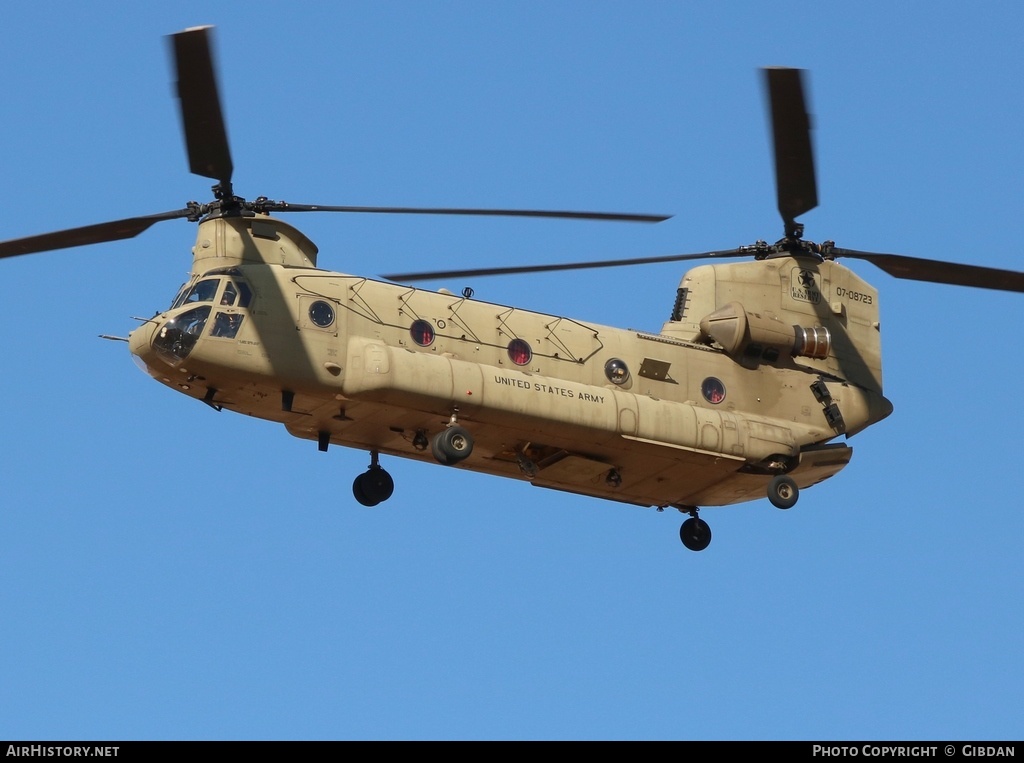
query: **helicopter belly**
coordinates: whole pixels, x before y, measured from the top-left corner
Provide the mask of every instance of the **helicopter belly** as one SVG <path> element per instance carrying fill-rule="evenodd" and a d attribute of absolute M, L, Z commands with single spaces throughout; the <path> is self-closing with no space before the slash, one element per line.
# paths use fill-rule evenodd
<path fill-rule="evenodd" d="M 686 495 L 722 481 L 744 465 L 744 460 L 625 438 L 619 434 L 582 427 L 544 427 L 540 421 L 499 415 L 481 409 L 476 416 L 461 418 L 461 424 L 472 431 L 475 443 L 472 456 L 456 467 L 530 482 L 537 486 L 557 489 L 644 506 L 662 506 L 679 504 Z M 328 403 L 319 411 L 313 410 L 285 425 L 292 435 L 316 441 L 320 427 L 329 426 L 331 443 L 434 463 L 430 449 L 418 450 L 414 443 L 418 434 L 430 436 L 445 428 L 450 417 L 441 411 L 423 411 L 388 403 L 349 400 L 341 417 L 333 417 L 327 425 L 322 416 L 337 412 L 337 407 Z"/>
<path fill-rule="evenodd" d="M 543 427 L 527 420 L 500 419 L 484 415 L 463 419 L 461 423 L 472 431 L 475 443 L 472 457 L 454 467 L 528 482 L 537 486 L 647 507 L 723 506 L 763 497 L 770 475 L 746 472 L 747 461 L 740 457 L 593 430 Z M 330 443 L 434 463 L 430 449 L 415 447 L 417 434 L 431 435 L 445 428 L 449 417 L 443 413 L 416 410 L 385 403 L 348 400 L 339 417 L 337 403 L 325 402 L 319 409 L 311 407 L 297 415 L 285 426 L 293 436 L 316 441 L 321 427 L 330 426 Z M 804 453 L 792 475 L 801 487 L 809 486 L 838 471 L 849 459 L 850 449 L 841 444 L 837 449 L 809 458 Z"/>
<path fill-rule="evenodd" d="M 473 455 L 458 467 L 528 481 L 536 485 L 646 506 L 724 505 L 762 496 L 769 472 L 755 468 L 767 462 L 794 465 L 801 459 L 798 435 L 785 422 L 748 416 L 510 369 L 462 361 L 455 357 L 394 348 L 366 339 L 352 338 L 341 389 L 284 421 L 290 433 L 299 437 L 429 461 L 428 439 L 455 421 L 470 430 L 475 441 Z"/>

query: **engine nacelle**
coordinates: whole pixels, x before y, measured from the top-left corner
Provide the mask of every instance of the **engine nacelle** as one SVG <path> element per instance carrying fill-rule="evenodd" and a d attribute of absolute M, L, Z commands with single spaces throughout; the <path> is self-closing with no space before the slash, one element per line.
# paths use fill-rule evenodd
<path fill-rule="evenodd" d="M 762 358 L 771 362 L 783 354 L 821 359 L 827 358 L 831 348 L 831 335 L 827 328 L 820 326 L 807 327 L 787 324 L 775 316 L 747 311 L 740 302 L 731 302 L 700 320 L 700 329 L 706 337 L 716 342 L 730 355 L 735 357 Z"/>

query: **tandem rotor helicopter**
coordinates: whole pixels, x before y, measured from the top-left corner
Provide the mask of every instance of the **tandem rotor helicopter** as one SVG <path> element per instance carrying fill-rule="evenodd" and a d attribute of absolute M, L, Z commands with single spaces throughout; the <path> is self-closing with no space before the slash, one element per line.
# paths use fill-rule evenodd
<path fill-rule="evenodd" d="M 0 242 L 0 258 L 132 238 L 161 221 L 183 218 L 198 223 L 191 275 L 169 307 L 143 323 L 127 337 L 130 350 L 154 380 L 218 410 L 229 410 L 280 423 L 294 436 L 314 441 L 322 452 L 334 444 L 369 451 L 370 466 L 353 481 L 354 498 L 371 507 L 391 498 L 395 483 L 379 462 L 382 455 L 428 460 L 578 494 L 689 514 L 679 532 L 684 546 L 697 552 L 709 546 L 712 532 L 698 510 L 764 498 L 783 510 L 796 505 L 800 491 L 836 474 L 851 460 L 852 449 L 843 441 L 890 415 L 893 405 L 883 396 L 878 291 L 836 260 L 841 257 L 864 259 L 897 278 L 1024 292 L 1024 273 L 851 249 L 805 240 L 797 218 L 818 206 L 809 124 L 800 69 L 766 68 L 774 145 L 778 208 L 784 223 L 784 238 L 721 251 L 597 262 L 385 275 L 382 280 L 319 269 L 316 246 L 296 228 L 272 215 L 287 212 L 337 212 L 545 217 L 658 223 L 664 216 L 562 211 L 301 205 L 233 194 L 233 168 L 211 54 L 211 27 L 197 27 L 171 36 L 190 171 L 216 181 L 213 201 L 174 210 Z M 472 299 L 472 292 L 426 291 L 407 284 L 435 279 L 726 258 L 745 261 L 698 265 L 684 275 L 667 320 L 658 333 L 619 329 Z"/>

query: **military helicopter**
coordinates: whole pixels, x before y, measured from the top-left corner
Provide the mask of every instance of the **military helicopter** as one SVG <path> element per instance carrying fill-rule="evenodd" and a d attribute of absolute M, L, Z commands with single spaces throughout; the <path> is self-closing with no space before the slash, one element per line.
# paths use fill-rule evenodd
<path fill-rule="evenodd" d="M 161 221 L 183 218 L 198 224 L 190 277 L 170 304 L 126 337 L 131 352 L 153 379 L 208 406 L 282 423 L 291 435 L 313 441 L 321 452 L 333 444 L 369 451 L 370 464 L 353 482 L 354 499 L 373 507 L 392 497 L 395 482 L 379 462 L 382 454 L 410 458 L 526 481 L 541 487 L 687 514 L 679 535 L 688 550 L 704 550 L 712 537 L 699 509 L 766 498 L 780 510 L 794 507 L 802 490 L 836 474 L 851 460 L 852 448 L 843 441 L 888 416 L 894 408 L 883 395 L 878 290 L 835 260 L 841 257 L 867 260 L 897 278 L 1023 292 L 1024 273 L 851 249 L 806 240 L 798 217 L 817 207 L 817 187 L 801 70 L 765 69 L 771 111 L 778 208 L 784 224 L 783 238 L 720 251 L 595 262 L 384 275 L 383 280 L 319 269 L 316 246 L 300 231 L 272 214 L 292 212 L 493 215 L 642 222 L 667 220 L 663 215 L 531 210 L 328 206 L 236 197 L 231 183 L 233 168 L 211 52 L 211 27 L 195 27 L 171 36 L 185 140 L 192 173 L 215 180 L 211 203 L 188 202 L 184 208 L 0 242 L 0 258 L 132 238 Z M 682 277 L 669 318 L 658 333 L 626 330 L 475 300 L 471 292 L 428 291 L 409 285 L 417 281 L 667 262 L 742 258 L 740 262 L 697 265 Z"/>

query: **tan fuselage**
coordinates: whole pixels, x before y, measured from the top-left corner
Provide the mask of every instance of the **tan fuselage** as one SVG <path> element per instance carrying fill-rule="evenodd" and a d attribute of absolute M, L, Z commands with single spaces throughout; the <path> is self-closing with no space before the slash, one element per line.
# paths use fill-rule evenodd
<path fill-rule="evenodd" d="M 293 227 L 272 218 L 236 218 L 203 221 L 197 239 L 192 283 L 212 280 L 209 303 L 192 300 L 156 317 L 131 335 L 130 348 L 156 380 L 209 404 L 283 424 L 295 436 L 394 455 L 433 460 L 421 443 L 454 421 L 472 433 L 476 448 L 459 467 L 529 481 L 535 484 L 646 506 L 712 506 L 762 497 L 771 474 L 788 471 L 802 488 L 834 474 L 850 459 L 848 446 L 823 444 L 841 434 L 853 434 L 888 414 L 892 408 L 882 395 L 875 291 L 844 269 L 830 262 L 809 264 L 791 259 L 697 267 L 683 282 L 687 302 L 658 335 L 620 329 L 317 269 L 315 247 Z M 197 330 L 190 350 L 167 352 L 168 324 L 199 305 L 206 325 Z M 829 331 L 825 357 L 801 356 L 790 339 L 794 327 Z M 709 335 L 700 319 L 730 304 Z M 251 300 L 227 302 L 231 291 L 251 291 Z M 798 288 L 817 289 L 816 301 Z M 217 329 L 231 320 L 234 333 Z M 725 348 L 721 325 L 731 331 Z"/>

